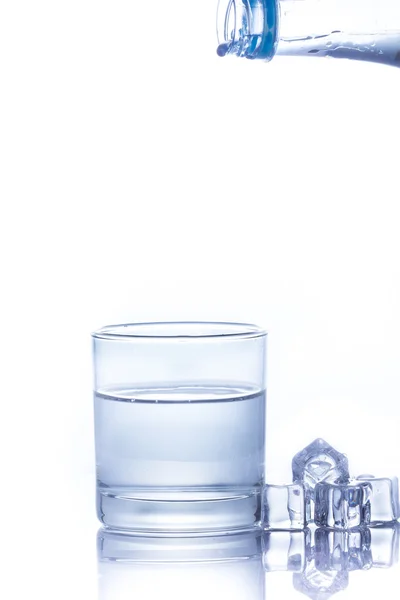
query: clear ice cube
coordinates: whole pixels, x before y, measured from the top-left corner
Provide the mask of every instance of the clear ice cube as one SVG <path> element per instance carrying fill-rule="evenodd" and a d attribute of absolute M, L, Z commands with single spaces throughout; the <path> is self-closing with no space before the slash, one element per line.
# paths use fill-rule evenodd
<path fill-rule="evenodd" d="M 349 480 L 349 473 L 347 457 L 337 451 L 325 441 L 320 438 L 318 438 L 293 457 L 292 463 L 293 481 L 306 484 L 313 490 L 316 484 L 321 482 L 332 483 L 347 483 Z"/>
<path fill-rule="evenodd" d="M 363 528 L 356 530 L 339 530 L 317 529 L 315 533 L 315 560 L 316 568 L 322 572 L 329 571 L 343 571 L 366 570 L 372 567 L 371 541 L 371 534 L 369 528 Z"/>
<path fill-rule="evenodd" d="M 371 485 L 367 483 L 356 481 L 347 484 L 336 484 L 320 483 L 315 486 L 315 522 L 318 527 L 323 527 L 345 529 L 369 525 L 371 511 L 370 507 Z"/>
<path fill-rule="evenodd" d="M 399 496 L 398 480 L 396 477 L 392 478 L 376 478 L 371 475 L 361 475 L 357 477 L 357 481 L 365 482 L 371 484 L 371 524 L 375 525 L 393 522 L 400 517 Z"/>
<path fill-rule="evenodd" d="M 262 495 L 262 519 L 263 527 L 267 529 L 284 530 L 295 530 L 303 529 L 307 526 L 308 518 L 307 512 L 308 504 L 304 486 L 300 484 L 291 484 L 289 485 L 265 485 Z"/>
<path fill-rule="evenodd" d="M 263 565 L 266 572 L 280 571 L 302 572 L 305 568 L 307 530 L 301 531 L 271 531 L 265 532 L 263 539 Z"/>

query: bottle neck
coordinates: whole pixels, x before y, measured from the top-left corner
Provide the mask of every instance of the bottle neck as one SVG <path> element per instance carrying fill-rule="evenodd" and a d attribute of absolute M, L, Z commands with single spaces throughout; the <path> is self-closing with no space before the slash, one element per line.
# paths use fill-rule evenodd
<path fill-rule="evenodd" d="M 396 0 L 219 0 L 217 27 L 219 45 L 217 51 L 220 56 L 233 55 L 254 59 L 270 60 L 275 54 L 298 55 L 333 56 L 380 62 L 400 66 L 400 2 Z"/>
<path fill-rule="evenodd" d="M 278 38 L 278 0 L 219 0 L 217 19 L 217 26 L 218 44 L 217 52 L 219 56 L 234 55 L 251 59 L 260 59 L 269 60 L 275 55 Z"/>

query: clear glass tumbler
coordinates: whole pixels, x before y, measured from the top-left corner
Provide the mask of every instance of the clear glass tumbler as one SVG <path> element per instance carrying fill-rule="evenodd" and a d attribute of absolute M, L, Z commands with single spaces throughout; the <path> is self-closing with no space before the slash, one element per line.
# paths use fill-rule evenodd
<path fill-rule="evenodd" d="M 228 531 L 252 528 L 260 524 L 260 493 L 264 480 L 265 447 L 266 371 L 266 332 L 254 325 L 227 323 L 182 322 L 178 323 L 145 323 L 109 326 L 93 333 L 95 377 L 94 401 L 97 477 L 97 510 L 100 521 L 111 528 L 141 532 L 178 533 Z"/>

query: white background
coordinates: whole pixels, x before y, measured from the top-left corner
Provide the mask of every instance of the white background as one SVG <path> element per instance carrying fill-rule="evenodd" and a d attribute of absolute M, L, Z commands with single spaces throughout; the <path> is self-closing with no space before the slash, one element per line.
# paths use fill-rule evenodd
<path fill-rule="evenodd" d="M 399 108 L 400 80 L 397 70 L 381 66 L 312 59 L 276 59 L 269 65 L 215 56 L 214 0 L 165 2 L 5 0 L 0 7 L 1 331 L 1 506 L 4 597 L 21 599 L 34 591 L 43 598 L 96 597 L 96 575 L 90 331 L 110 322 L 174 319 L 244 320 L 265 326 L 269 330 L 268 391 L 268 464 L 270 479 L 288 478 L 291 455 L 320 434 L 349 454 L 356 470 L 400 472 L 399 426 L 400 364 Z"/>

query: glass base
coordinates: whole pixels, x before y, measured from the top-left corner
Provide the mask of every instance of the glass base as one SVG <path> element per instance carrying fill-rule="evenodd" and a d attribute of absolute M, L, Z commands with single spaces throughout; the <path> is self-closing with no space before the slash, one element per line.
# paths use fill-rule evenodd
<path fill-rule="evenodd" d="M 97 489 L 97 512 L 99 520 L 107 527 L 142 534 L 154 533 L 168 535 L 219 533 L 250 530 L 260 526 L 261 511 L 260 510 L 261 500 L 259 488 L 243 490 L 228 491 L 192 491 L 166 490 L 151 491 L 151 498 L 147 489 L 146 493 L 134 490 L 113 490 L 107 489 Z"/>

